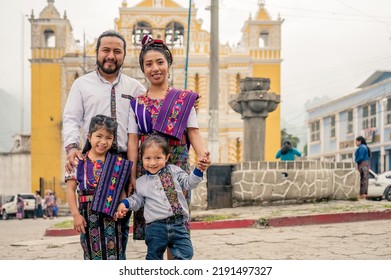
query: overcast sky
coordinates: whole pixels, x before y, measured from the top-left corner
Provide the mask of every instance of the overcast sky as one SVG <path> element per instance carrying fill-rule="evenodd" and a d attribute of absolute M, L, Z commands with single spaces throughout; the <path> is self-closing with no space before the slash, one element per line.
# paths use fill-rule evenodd
<path fill-rule="evenodd" d="M 273 19 L 277 18 L 279 13 L 284 20 L 282 27 L 282 96 L 281 111 L 283 120 L 299 125 L 304 124 L 305 111 L 303 106 L 306 101 L 316 96 L 321 97 L 326 95 L 333 99 L 353 92 L 355 88 L 377 70 L 391 69 L 391 0 L 266 0 L 266 7 Z M 3 0 L 3 7 L 0 11 L 0 24 L 2 39 L 0 50 L 2 65 L 0 69 L 0 88 L 20 99 L 23 86 L 26 107 L 25 114 L 30 114 L 30 66 L 28 60 L 30 56 L 30 24 L 26 16 L 30 16 L 32 8 L 36 17 L 47 4 L 47 0 Z M 88 41 L 93 41 L 102 31 L 114 27 L 114 19 L 118 17 L 122 0 L 56 0 L 55 5 L 61 15 L 66 11 L 73 28 L 74 38 L 82 40 L 84 29 Z M 249 17 L 250 13 L 254 14 L 258 7 L 258 0 L 220 0 L 220 42 L 237 43 L 241 37 L 241 29 L 245 20 Z M 198 10 L 197 18 L 203 18 L 203 29 L 210 30 L 210 14 L 204 7 L 210 4 L 210 0 L 193 0 Z M 189 0 L 177 0 L 183 7 L 188 7 Z M 140 2 L 140 0 L 128 0 L 128 6 L 132 6 Z M 23 64 L 26 69 L 24 73 L 25 83 L 21 83 Z"/>

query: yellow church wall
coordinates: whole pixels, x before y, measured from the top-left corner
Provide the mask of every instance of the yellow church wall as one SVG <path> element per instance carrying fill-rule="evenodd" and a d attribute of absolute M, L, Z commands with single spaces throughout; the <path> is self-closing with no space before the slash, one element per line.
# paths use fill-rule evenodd
<path fill-rule="evenodd" d="M 61 106 L 61 65 L 52 63 L 44 63 L 32 63 L 31 68 L 31 87 L 32 94 L 31 131 L 31 185 L 32 191 L 38 190 L 40 186 L 40 178 L 44 178 L 44 190 L 50 189 L 56 192 L 59 200 L 65 201 L 65 194 L 60 186 L 63 179 L 61 176 L 61 121 L 62 117 Z"/>
<path fill-rule="evenodd" d="M 154 1 L 150 0 L 146 0 L 144 1 L 140 2 L 142 3 L 137 4 L 137 7 L 152 7 L 152 2 Z"/>
<path fill-rule="evenodd" d="M 164 2 L 165 7 L 172 8 L 182 7 L 178 5 L 178 4 L 171 0 L 162 0 L 162 4 Z M 153 7 L 153 0 L 145 0 L 135 6 L 137 7 L 146 7 L 148 8 Z"/>
<path fill-rule="evenodd" d="M 275 111 L 269 114 L 266 120 L 266 125 L 265 148 L 265 161 L 275 161 L 275 155 L 280 147 L 281 137 L 280 114 L 280 104 Z M 258 64 L 253 66 L 253 76 L 256 77 L 270 78 L 271 82 L 269 91 L 280 95 L 280 85 L 281 69 L 280 64 Z"/>
<path fill-rule="evenodd" d="M 271 19 L 266 10 L 262 8 L 263 9 L 259 10 L 257 15 L 255 16 L 256 20 L 267 20 L 265 21 L 271 20 Z"/>

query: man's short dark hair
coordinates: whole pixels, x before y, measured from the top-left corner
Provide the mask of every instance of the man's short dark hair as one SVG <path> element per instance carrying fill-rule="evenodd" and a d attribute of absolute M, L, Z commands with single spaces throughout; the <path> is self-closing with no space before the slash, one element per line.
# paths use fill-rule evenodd
<path fill-rule="evenodd" d="M 118 32 L 114 30 L 108 30 L 104 32 L 98 37 L 96 48 L 96 53 L 98 53 L 99 48 L 101 44 L 101 39 L 104 37 L 116 37 L 122 40 L 124 45 L 124 55 L 126 55 L 126 49 L 127 49 L 126 45 L 126 41 L 124 37 Z"/>

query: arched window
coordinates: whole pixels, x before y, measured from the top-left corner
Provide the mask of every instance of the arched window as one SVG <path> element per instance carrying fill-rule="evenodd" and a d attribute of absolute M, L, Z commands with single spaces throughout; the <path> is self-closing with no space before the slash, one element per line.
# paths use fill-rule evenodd
<path fill-rule="evenodd" d="M 133 29 L 132 40 L 133 44 L 136 45 L 141 45 L 142 38 L 146 35 L 150 35 L 152 30 L 152 26 L 147 22 L 143 21 L 139 22 L 136 22 L 136 23 Z"/>
<path fill-rule="evenodd" d="M 54 48 L 55 46 L 55 34 L 53 30 L 49 29 L 48 29 L 44 31 L 44 41 L 45 39 L 44 46 L 47 48 Z"/>
<path fill-rule="evenodd" d="M 174 47 L 181 47 L 183 46 L 184 38 L 184 29 L 183 25 L 177 22 L 172 21 L 168 24 L 167 25 L 165 29 L 166 30 L 165 35 L 165 40 L 164 40 L 167 45 Z"/>
<path fill-rule="evenodd" d="M 269 45 L 269 32 L 267 31 L 263 31 L 260 33 L 259 42 L 259 47 L 261 48 L 268 47 Z"/>

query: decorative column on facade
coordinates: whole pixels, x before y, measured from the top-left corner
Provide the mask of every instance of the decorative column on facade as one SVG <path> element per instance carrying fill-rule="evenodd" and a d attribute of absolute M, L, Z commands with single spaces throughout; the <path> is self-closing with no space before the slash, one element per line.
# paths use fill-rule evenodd
<path fill-rule="evenodd" d="M 206 112 L 206 109 L 208 105 L 208 103 L 207 103 L 209 98 L 207 94 L 208 90 L 207 91 L 208 80 L 206 75 L 200 75 L 199 78 L 199 82 L 200 92 L 202 96 L 201 100 L 200 101 L 200 110 Z"/>
<path fill-rule="evenodd" d="M 242 142 L 240 138 L 230 138 L 229 141 L 229 146 L 228 163 L 238 163 L 242 161 L 242 155 L 243 147 Z"/>
<path fill-rule="evenodd" d="M 241 87 L 241 93 L 232 95 L 229 104 L 235 112 L 240 113 L 244 122 L 244 161 L 263 161 L 264 159 L 266 120 L 268 113 L 274 111 L 280 102 L 280 96 L 274 93 L 268 93 L 270 86 L 270 79 L 264 78 L 252 78 L 248 77 L 240 81 Z"/>
<path fill-rule="evenodd" d="M 236 79 L 236 75 L 238 74 L 230 73 L 228 77 L 228 92 L 230 93 L 239 94 L 238 90 L 237 92 Z"/>
<path fill-rule="evenodd" d="M 243 134 L 239 135 L 231 132 L 227 134 L 228 142 L 228 155 L 227 163 L 238 163 L 242 161 L 243 142 L 241 138 Z M 228 85 L 227 87 L 228 93 L 233 93 L 233 95 L 240 95 L 240 87 L 238 84 L 241 82 L 236 80 L 239 74 L 235 71 L 228 74 Z M 226 112 L 230 116 L 228 121 L 231 121 L 231 118 L 235 113 L 229 105 Z"/>

